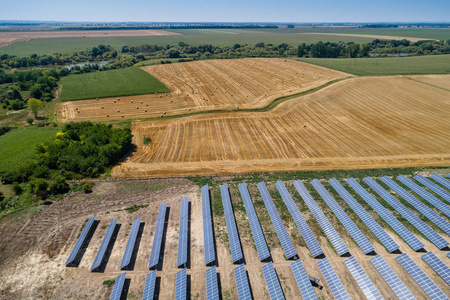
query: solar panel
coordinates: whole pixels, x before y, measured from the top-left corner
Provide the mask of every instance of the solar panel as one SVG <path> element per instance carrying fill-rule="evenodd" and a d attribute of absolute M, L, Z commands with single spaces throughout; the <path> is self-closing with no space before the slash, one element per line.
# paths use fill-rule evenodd
<path fill-rule="evenodd" d="M 350 234 L 355 241 L 365 254 L 372 253 L 375 249 L 374 247 L 360 230 L 354 223 L 341 207 L 340 207 L 336 201 L 317 179 L 314 179 L 311 183 L 321 196 L 326 203 Z"/>
<path fill-rule="evenodd" d="M 262 197 L 266 208 L 276 231 L 282 247 L 285 253 L 286 258 L 290 259 L 298 256 L 297 251 L 296 251 L 291 239 L 288 234 L 286 229 L 276 208 L 270 195 L 264 182 L 261 182 L 257 185 Z"/>
<path fill-rule="evenodd" d="M 385 231 L 367 212 L 340 183 L 334 178 L 328 181 L 333 187 L 363 222 L 372 232 L 386 248 L 389 252 L 393 252 L 399 249 L 399 246 Z"/>
<path fill-rule="evenodd" d="M 449 257 L 450 259 L 450 252 L 447 252 L 447 257 Z"/>
<path fill-rule="evenodd" d="M 74 247 L 65 264 L 66 265 L 73 263 L 78 253 L 93 225 L 96 215 L 95 215 L 89 219 L 85 226 L 76 243 Z"/>
<path fill-rule="evenodd" d="M 183 267 L 187 265 L 188 242 L 188 212 L 188 205 L 189 207 L 188 196 L 181 201 L 180 217 L 179 232 L 178 250 L 177 263 L 177 267 Z"/>
<path fill-rule="evenodd" d="M 422 255 L 422 259 L 426 261 L 433 269 L 438 275 L 442 277 L 446 283 L 450 285 L 450 268 L 432 252 L 428 252 Z"/>
<path fill-rule="evenodd" d="M 317 262 L 318 265 L 333 295 L 336 300 L 344 300 L 348 299 L 349 300 L 351 299 L 337 275 L 335 271 L 329 261 L 327 257 Z"/>
<path fill-rule="evenodd" d="M 215 251 L 213 231 L 210 202 L 209 191 L 208 185 L 206 185 L 201 188 L 202 203 L 203 223 L 204 244 L 205 260 L 205 265 L 209 265 L 215 261 Z"/>
<path fill-rule="evenodd" d="M 428 179 L 419 174 L 413 177 L 413 178 L 418 181 L 432 191 L 447 201 L 450 201 L 450 193 L 446 191 L 442 188 Z"/>
<path fill-rule="evenodd" d="M 144 288 L 142 300 L 153 300 L 154 298 L 156 280 L 157 270 L 155 270 L 147 274 Z"/>
<path fill-rule="evenodd" d="M 219 292 L 218 283 L 217 279 L 216 266 L 213 266 L 205 271 L 206 278 L 206 282 L 207 300 L 214 300 L 219 299 Z"/>
<path fill-rule="evenodd" d="M 136 219 L 133 223 L 129 237 L 125 251 L 121 262 L 120 269 L 122 269 L 126 267 L 130 264 L 131 258 L 135 244 L 135 243 L 139 229 L 141 220 L 141 216 L 140 218 Z"/>
<path fill-rule="evenodd" d="M 98 268 L 101 264 L 106 251 L 111 239 L 113 233 L 115 229 L 118 219 L 114 219 L 116 220 L 111 221 L 99 249 L 92 265 L 90 271 L 92 271 Z"/>
<path fill-rule="evenodd" d="M 300 180 L 294 181 L 294 185 L 298 191 L 317 221 L 324 232 L 337 252 L 339 256 L 341 256 L 349 252 L 348 248 L 334 228 L 309 193 L 306 188 Z M 313 235 L 308 227 L 305 233 Z M 318 247 L 320 247 L 314 237 L 312 236 Z M 304 235 L 305 241 L 308 237 Z M 318 255 L 313 255 L 314 257 Z M 322 252 L 323 253 L 322 249 L 320 249 Z"/>
<path fill-rule="evenodd" d="M 361 289 L 365 295 L 369 299 L 384 299 L 379 292 L 373 284 L 356 259 L 352 256 L 344 260 L 344 262 L 354 278 Z"/>
<path fill-rule="evenodd" d="M 304 300 L 314 299 L 318 299 L 314 291 L 313 287 L 304 267 L 301 261 L 302 260 L 296 260 L 290 264 L 293 273 L 302 296 Z"/>
<path fill-rule="evenodd" d="M 187 268 L 185 268 L 177 272 L 176 277 L 175 295 L 174 299 L 177 300 L 186 300 L 187 294 Z"/>
<path fill-rule="evenodd" d="M 242 264 L 237 267 L 234 270 L 236 285 L 237 286 L 238 298 L 240 300 L 251 300 L 252 298 L 249 285 L 248 278 L 245 268 L 244 264 Z"/>
<path fill-rule="evenodd" d="M 439 174 L 436 173 L 430 176 L 430 178 L 431 178 L 437 182 L 441 185 L 448 189 L 450 189 L 450 181 L 439 175 Z"/>
<path fill-rule="evenodd" d="M 157 267 L 159 263 L 160 257 L 160 253 L 162 240 L 164 228 L 165 218 L 166 214 L 167 202 L 164 202 L 164 203 L 160 205 L 158 214 L 157 221 L 154 238 L 153 239 L 153 243 L 150 257 L 149 262 L 148 269 L 152 269 Z"/>
<path fill-rule="evenodd" d="M 411 276 L 427 295 L 432 299 L 441 299 L 443 300 L 448 298 L 439 288 L 413 261 L 406 252 L 396 257 L 396 259 Z"/>
<path fill-rule="evenodd" d="M 379 214 L 383 219 L 413 250 L 417 251 L 423 248 L 424 244 L 415 236 L 383 206 L 367 191 L 354 179 L 350 177 L 347 181 L 352 188 Z M 367 184 L 378 193 L 377 183 L 368 177 L 364 179 Z"/>
<path fill-rule="evenodd" d="M 400 300 L 405 300 L 416 299 L 409 290 L 406 286 L 380 255 L 377 255 L 369 259 L 396 295 Z"/>
<path fill-rule="evenodd" d="M 226 222 L 231 253 L 233 263 L 236 263 L 243 259 L 243 254 L 240 242 L 239 235 L 237 228 L 234 214 L 228 188 L 226 183 L 220 186 L 222 200 Z"/>
<path fill-rule="evenodd" d="M 430 193 L 418 185 L 410 179 L 403 175 L 399 176 L 397 179 L 429 203 L 449 217 L 450 217 L 450 207 L 446 204 Z"/>
<path fill-rule="evenodd" d="M 380 179 L 387 185 L 410 204 L 419 211 L 426 217 L 440 228 L 446 233 L 450 236 L 450 224 L 436 213 L 400 186 L 391 179 L 386 176 Z"/>
<path fill-rule="evenodd" d="M 269 291 L 270 297 L 272 300 L 285 299 L 284 295 L 282 290 L 275 270 L 271 261 L 267 264 L 262 266 L 262 268 L 266 283 Z"/>
<path fill-rule="evenodd" d="M 247 187 L 245 183 L 241 183 L 239 186 L 240 193 L 244 203 L 245 208 L 249 221 L 253 237 L 259 257 L 260 261 L 264 261 L 270 257 L 270 253 L 256 212 L 249 193 Z"/>
<path fill-rule="evenodd" d="M 125 272 L 117 277 L 115 280 L 114 285 L 110 298 L 110 300 L 120 300 L 123 290 L 123 288 L 127 273 Z"/>

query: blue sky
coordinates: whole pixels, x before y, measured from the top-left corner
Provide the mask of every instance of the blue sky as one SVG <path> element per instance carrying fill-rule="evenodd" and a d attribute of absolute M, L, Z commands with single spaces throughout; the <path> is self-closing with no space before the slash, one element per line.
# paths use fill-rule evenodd
<path fill-rule="evenodd" d="M 324 0 L 320 1 L 288 0 L 218 0 L 162 0 L 158 1 L 150 0 L 39 0 L 0 0 L 0 20 L 43 20 L 66 21 L 99 21 L 103 22 L 114 21 L 159 22 L 250 22 L 417 22 L 421 21 L 434 22 L 450 22 L 450 0 Z"/>

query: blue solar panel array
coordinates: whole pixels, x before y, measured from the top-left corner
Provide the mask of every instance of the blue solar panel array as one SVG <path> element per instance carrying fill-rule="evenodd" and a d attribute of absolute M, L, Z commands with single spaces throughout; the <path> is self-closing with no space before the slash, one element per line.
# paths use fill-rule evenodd
<path fill-rule="evenodd" d="M 365 295 L 369 299 L 375 299 L 373 300 L 384 299 L 379 292 L 373 284 L 356 259 L 352 256 L 344 260 L 344 262 L 354 278 L 361 289 Z"/>
<path fill-rule="evenodd" d="M 431 178 L 437 182 L 441 185 L 448 189 L 450 189 L 450 181 L 446 179 L 438 174 L 434 174 L 429 177 Z"/>
<path fill-rule="evenodd" d="M 317 262 L 318 265 L 333 295 L 336 300 L 349 300 L 351 299 L 337 275 L 335 271 L 329 261 L 327 257 Z"/>
<path fill-rule="evenodd" d="M 393 252 L 399 249 L 399 246 L 385 231 L 367 212 L 351 195 L 335 178 L 328 181 L 333 187 L 365 224 L 388 250 L 389 252 Z"/>
<path fill-rule="evenodd" d="M 89 219 L 84 228 L 75 245 L 65 264 L 66 265 L 73 263 L 78 253 L 94 223 L 94 222 L 96 215 L 95 215 Z"/>
<path fill-rule="evenodd" d="M 151 272 L 146 276 L 145 286 L 144 287 L 143 296 L 142 300 L 153 300 L 155 295 L 154 296 L 155 290 L 156 281 L 157 271 L 155 270 Z"/>
<path fill-rule="evenodd" d="M 110 298 L 110 300 L 120 300 L 123 291 L 123 287 L 125 282 L 126 276 L 127 273 L 125 272 L 117 277 L 114 283 L 114 285 Z"/>
<path fill-rule="evenodd" d="M 237 263 L 243 259 L 243 254 L 240 241 L 235 219 L 228 188 L 226 183 L 220 186 L 222 201 L 224 209 L 224 213 L 225 217 L 228 234 L 228 237 L 231 253 L 233 263 Z"/>
<path fill-rule="evenodd" d="M 386 201 L 398 212 L 423 234 L 434 244 L 440 249 L 445 248 L 449 243 L 438 234 L 424 222 L 395 198 L 375 182 L 375 184 L 373 180 L 367 180 L 367 183 Z"/>
<path fill-rule="evenodd" d="M 209 192 L 208 184 L 201 188 L 202 203 L 203 221 L 204 247 L 205 257 L 205 265 L 209 265 L 215 261 L 215 251 L 212 220 Z"/>
<path fill-rule="evenodd" d="M 298 256 L 297 251 L 296 251 L 291 239 L 288 234 L 286 229 L 276 208 L 270 195 L 264 182 L 261 182 L 257 185 L 262 197 L 266 208 L 276 231 L 282 247 L 285 253 L 286 258 L 290 259 Z"/>
<path fill-rule="evenodd" d="M 219 290 L 217 276 L 216 270 L 216 266 L 213 266 L 205 271 L 206 281 L 207 300 L 214 300 L 219 299 Z"/>
<path fill-rule="evenodd" d="M 428 179 L 419 174 L 413 177 L 413 178 L 441 197 L 447 201 L 450 201 L 450 193 L 445 190 L 439 186 Z"/>
<path fill-rule="evenodd" d="M 430 278 L 418 267 L 416 263 L 415 264 L 406 252 L 396 257 L 396 259 L 411 276 L 416 282 L 424 291 L 431 299 L 447 300 L 448 298 Z"/>
<path fill-rule="evenodd" d="M 417 199 L 387 176 L 384 177 L 380 180 L 387 185 L 399 195 L 420 212 L 440 228 L 446 233 L 450 236 L 450 224 L 436 213 L 427 206 Z"/>
<path fill-rule="evenodd" d="M 252 201 L 246 185 L 245 183 L 241 183 L 239 186 L 240 193 L 244 203 L 245 208 L 249 221 L 253 237 L 259 257 L 260 261 L 264 261 L 270 257 L 270 253 L 256 212 Z"/>
<path fill-rule="evenodd" d="M 92 265 L 90 271 L 92 271 L 98 268 L 101 264 L 108 246 L 110 242 L 111 238 L 116 226 L 118 219 L 114 219 L 116 220 L 111 221 L 99 249 Z"/>
<path fill-rule="evenodd" d="M 188 245 L 188 238 L 189 234 L 188 229 L 188 217 L 189 211 L 188 206 L 189 208 L 188 196 L 181 201 L 180 217 L 179 232 L 178 250 L 177 263 L 177 267 L 183 267 L 187 265 Z"/>
<path fill-rule="evenodd" d="M 160 257 L 160 253 L 163 235 L 165 219 L 166 215 L 167 202 L 164 202 L 164 203 L 160 205 L 158 214 L 156 227 L 154 236 L 153 241 L 151 253 L 149 261 L 148 269 L 152 269 L 157 267 L 159 263 Z"/>
<path fill-rule="evenodd" d="M 265 279 L 269 292 L 271 300 L 284 300 L 285 298 L 281 287 L 275 270 L 272 262 L 262 266 L 262 268 Z"/>
<path fill-rule="evenodd" d="M 374 247 L 360 230 L 354 223 L 350 218 L 338 204 L 336 201 L 322 185 L 318 179 L 314 179 L 311 183 L 321 196 L 339 220 L 347 230 L 355 241 L 365 254 L 372 253 L 375 249 Z"/>
<path fill-rule="evenodd" d="M 417 251 L 423 248 L 424 244 L 415 236 L 399 221 L 385 208 L 367 191 L 354 179 L 350 177 L 347 181 L 352 188 L 379 214 L 399 236 L 404 239 L 407 243 L 413 250 Z M 364 181 L 373 189 L 378 193 L 379 191 L 377 183 L 370 178 L 365 178 Z"/>
<path fill-rule="evenodd" d="M 140 225 L 141 220 L 141 216 L 133 222 L 131 230 L 129 237 L 123 257 L 121 262 L 120 269 L 122 269 L 126 267 L 130 264 L 131 258 L 135 244 Z"/>
<path fill-rule="evenodd" d="M 252 298 L 247 274 L 245 268 L 245 266 L 246 265 L 242 264 L 237 267 L 234 270 L 235 279 L 237 288 L 238 295 L 238 299 L 241 300 L 251 300 Z"/>
<path fill-rule="evenodd" d="M 185 268 L 177 272 L 176 277 L 175 295 L 174 299 L 177 300 L 186 300 L 187 298 L 187 269 Z"/>
<path fill-rule="evenodd" d="M 426 261 L 433 269 L 438 275 L 442 277 L 446 283 L 450 285 L 450 268 L 432 252 L 428 252 L 422 255 L 422 259 Z"/>
<path fill-rule="evenodd" d="M 318 299 L 314 291 L 313 287 L 304 267 L 300 259 L 295 261 L 290 264 L 290 265 L 303 299 L 308 300 Z"/>
<path fill-rule="evenodd" d="M 334 228 L 309 193 L 306 188 L 300 180 L 294 181 L 294 185 L 298 191 L 317 221 L 324 232 L 337 252 L 339 256 L 341 256 L 349 252 L 348 248 Z M 309 232 L 316 242 L 317 242 L 312 234 L 308 226 Z M 318 256 L 313 254 L 314 257 Z M 319 251 L 315 252 L 319 254 Z"/>
<path fill-rule="evenodd" d="M 446 204 L 430 193 L 418 185 L 410 179 L 403 175 L 399 176 L 397 179 L 429 203 L 449 217 L 450 217 L 450 207 Z"/>
<path fill-rule="evenodd" d="M 369 259 L 396 295 L 400 300 L 409 300 L 416 299 L 409 290 L 406 286 L 380 255 L 377 255 Z"/>

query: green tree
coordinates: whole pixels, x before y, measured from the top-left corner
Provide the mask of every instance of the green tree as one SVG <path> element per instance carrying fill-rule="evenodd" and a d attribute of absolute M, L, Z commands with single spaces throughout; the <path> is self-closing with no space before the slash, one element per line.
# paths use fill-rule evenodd
<path fill-rule="evenodd" d="M 34 98 L 32 98 L 27 101 L 28 106 L 33 113 L 35 118 L 37 118 L 37 114 L 39 110 L 42 106 L 42 102 Z"/>

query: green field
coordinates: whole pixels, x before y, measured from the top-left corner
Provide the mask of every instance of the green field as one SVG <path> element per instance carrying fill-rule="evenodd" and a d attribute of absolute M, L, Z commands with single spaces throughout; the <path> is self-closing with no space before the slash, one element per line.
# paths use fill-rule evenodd
<path fill-rule="evenodd" d="M 0 171 L 6 171 L 13 170 L 34 156 L 37 145 L 44 142 L 51 141 L 55 136 L 59 128 L 50 128 L 33 126 L 31 127 L 22 127 L 14 129 L 2 136 L 0 136 Z"/>
<path fill-rule="evenodd" d="M 169 89 L 157 79 L 148 73 L 138 68 L 121 69 L 67 76 L 61 79 L 62 87 L 60 100 L 63 101 L 110 97 L 135 95 L 169 92 Z"/>
<path fill-rule="evenodd" d="M 297 60 L 353 74 L 362 76 L 373 75 L 400 75 L 423 74 L 450 74 L 450 55 L 428 55 L 426 56 L 400 57 L 370 58 L 344 58 L 338 59 L 316 58 L 297 58 Z"/>

